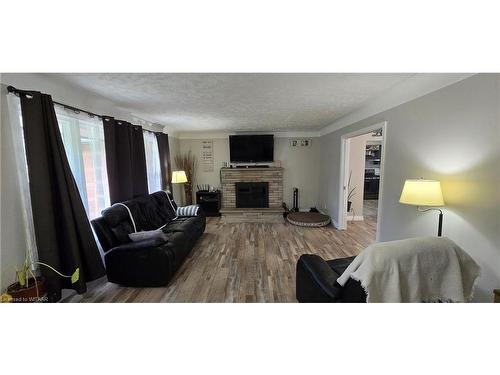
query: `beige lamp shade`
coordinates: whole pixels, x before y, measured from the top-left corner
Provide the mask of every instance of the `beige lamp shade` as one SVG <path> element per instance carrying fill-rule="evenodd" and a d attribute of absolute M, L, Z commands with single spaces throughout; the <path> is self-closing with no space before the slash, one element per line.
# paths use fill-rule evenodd
<path fill-rule="evenodd" d="M 172 183 L 184 183 L 188 182 L 188 180 L 185 171 L 181 171 L 183 170 L 179 171 L 173 171 L 172 174 Z"/>
<path fill-rule="evenodd" d="M 443 206 L 444 204 L 440 181 L 419 179 L 409 179 L 405 181 L 399 202 L 405 204 L 419 206 Z"/>

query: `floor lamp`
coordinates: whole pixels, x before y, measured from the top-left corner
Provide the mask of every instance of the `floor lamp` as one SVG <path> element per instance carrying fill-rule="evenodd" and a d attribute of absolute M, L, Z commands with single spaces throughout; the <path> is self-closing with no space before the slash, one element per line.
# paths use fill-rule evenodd
<path fill-rule="evenodd" d="M 439 212 L 438 227 L 438 237 L 442 236 L 443 213 L 441 209 L 435 207 L 444 206 L 444 202 L 441 187 L 440 181 L 419 179 L 409 179 L 405 181 L 399 202 L 405 204 L 417 206 L 418 211 L 423 212 L 434 210 Z M 424 207 L 430 207 L 428 208 L 422 208 Z"/>
<path fill-rule="evenodd" d="M 185 171 L 181 170 L 179 171 L 173 171 L 172 174 L 172 178 L 171 182 L 175 184 L 182 184 L 187 182 L 188 180 Z"/>

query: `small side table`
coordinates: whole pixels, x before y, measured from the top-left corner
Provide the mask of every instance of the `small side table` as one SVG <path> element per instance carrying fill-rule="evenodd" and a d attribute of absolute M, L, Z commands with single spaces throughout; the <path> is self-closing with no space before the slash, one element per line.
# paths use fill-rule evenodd
<path fill-rule="evenodd" d="M 219 211 L 221 207 L 221 193 L 218 189 L 217 191 L 196 191 L 196 201 L 198 205 L 202 208 L 208 217 L 216 217 L 221 215 Z"/>

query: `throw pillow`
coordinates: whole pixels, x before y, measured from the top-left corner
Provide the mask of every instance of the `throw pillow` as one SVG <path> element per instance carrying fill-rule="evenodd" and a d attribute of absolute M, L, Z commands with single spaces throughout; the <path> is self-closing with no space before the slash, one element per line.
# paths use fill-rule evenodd
<path fill-rule="evenodd" d="M 186 217 L 195 216 L 197 215 L 199 206 L 195 205 L 191 205 L 189 206 L 177 207 L 177 211 L 176 212 L 177 216 L 182 217 Z"/>
<path fill-rule="evenodd" d="M 134 242 L 136 242 L 144 240 L 156 238 L 165 239 L 165 235 L 161 229 L 155 229 L 157 230 L 143 231 L 128 234 L 129 238 Z"/>

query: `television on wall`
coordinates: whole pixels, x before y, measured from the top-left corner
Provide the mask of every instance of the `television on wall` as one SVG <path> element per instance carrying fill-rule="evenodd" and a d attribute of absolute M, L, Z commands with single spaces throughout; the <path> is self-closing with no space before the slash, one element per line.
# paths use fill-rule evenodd
<path fill-rule="evenodd" d="M 231 163 L 246 163 L 269 162 L 274 162 L 274 135 L 233 135 L 229 136 L 230 154 L 230 159 Z"/>

